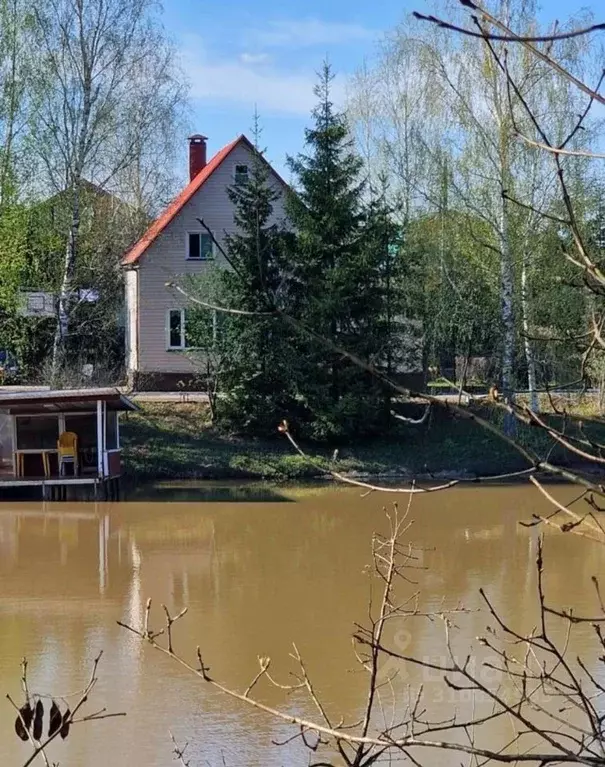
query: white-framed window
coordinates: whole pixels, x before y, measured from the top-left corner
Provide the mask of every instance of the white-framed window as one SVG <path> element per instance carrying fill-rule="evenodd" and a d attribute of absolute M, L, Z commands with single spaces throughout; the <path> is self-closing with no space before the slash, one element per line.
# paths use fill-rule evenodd
<path fill-rule="evenodd" d="M 208 260 L 212 259 L 214 254 L 213 249 L 213 241 L 211 235 L 207 232 L 189 232 L 187 235 L 187 260 Z"/>
<path fill-rule="evenodd" d="M 185 349 L 185 309 L 172 309 L 167 312 L 166 335 L 167 333 L 167 349 Z"/>
<path fill-rule="evenodd" d="M 249 169 L 248 165 L 244 164 L 236 164 L 234 167 L 234 178 L 235 184 L 246 184 L 249 180 Z"/>
<path fill-rule="evenodd" d="M 187 319 L 187 309 L 172 309 L 167 312 L 166 326 L 167 344 L 167 350 L 201 349 L 210 347 L 217 342 L 219 327 L 218 315 L 216 311 L 200 309 L 193 310 L 188 326 Z"/>

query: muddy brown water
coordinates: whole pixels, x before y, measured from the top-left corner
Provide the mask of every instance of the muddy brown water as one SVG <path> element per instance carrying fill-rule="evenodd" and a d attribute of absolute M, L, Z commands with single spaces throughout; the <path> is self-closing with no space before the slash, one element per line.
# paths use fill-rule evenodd
<path fill-rule="evenodd" d="M 275 488 L 242 485 L 202 487 L 200 500 L 191 500 L 190 487 L 159 487 L 155 501 L 101 504 L 2 503 L 0 515 L 0 766 L 22 765 L 30 751 L 13 733 L 14 715 L 4 694 L 20 699 L 20 659 L 27 655 L 31 689 L 58 697 L 78 691 L 86 683 L 93 658 L 103 649 L 98 683 L 87 710 L 125 711 L 127 717 L 77 726 L 66 741 L 53 744 L 48 756 L 63 765 L 94 767 L 167 766 L 174 763 L 169 731 L 188 746 L 191 765 L 306 765 L 309 758 L 297 742 L 280 748 L 271 744 L 293 734 L 289 727 L 217 693 L 116 625 L 118 620 L 141 626 L 147 597 L 175 612 L 187 605 L 190 612 L 175 629 L 175 648 L 192 659 L 198 643 L 214 676 L 242 690 L 257 670 L 257 656 L 271 656 L 275 678 L 285 682 L 294 667 L 289 655 L 295 641 L 323 701 L 335 718 L 359 719 L 365 699 L 365 678 L 356 665 L 350 638 L 354 623 L 366 620 L 370 584 L 367 572 L 372 534 L 387 529 L 383 508 L 393 498 L 333 487 Z M 453 608 L 462 603 L 470 612 L 456 616 L 455 652 L 466 653 L 490 620 L 480 606 L 478 590 L 482 585 L 504 614 L 525 630 L 535 621 L 535 560 L 537 532 L 517 524 L 548 507 L 535 489 L 518 485 L 464 488 L 415 498 L 411 512 L 414 523 L 407 536 L 422 549 L 422 570 L 414 575 L 423 609 Z M 604 548 L 546 530 L 545 549 L 547 565 L 546 589 L 550 603 L 592 613 L 596 608 L 589 577 L 603 571 Z M 411 655 L 436 659 L 445 654 L 441 621 L 416 620 L 393 627 L 388 638 L 395 647 Z M 401 682 L 394 704 L 400 714 L 405 708 L 406 688 L 424 684 L 429 706 L 437 713 L 468 709 L 471 703 L 444 690 L 435 675 L 420 669 L 397 668 Z M 262 687 L 258 693 L 266 703 L 315 717 L 312 705 L 299 693 L 285 699 L 282 692 Z M 574 648 L 592 655 L 590 631 L 578 631 Z M 450 764 L 452 758 L 433 753 L 422 757 L 425 764 Z M 552 490 L 561 501 L 570 498 L 574 490 L 560 485 Z M 490 734 L 493 743 L 509 735 L 498 726 Z"/>

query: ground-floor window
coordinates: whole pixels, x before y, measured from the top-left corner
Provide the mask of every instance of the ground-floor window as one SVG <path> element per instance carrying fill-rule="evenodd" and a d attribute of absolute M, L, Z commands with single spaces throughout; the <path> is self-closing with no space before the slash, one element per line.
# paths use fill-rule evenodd
<path fill-rule="evenodd" d="M 171 350 L 182 349 L 207 349 L 217 341 L 218 327 L 217 312 L 202 308 L 194 309 L 173 309 L 168 311 L 167 318 L 167 348 Z"/>
<path fill-rule="evenodd" d="M 168 311 L 168 321 L 167 325 L 168 345 L 168 349 L 181 349 L 185 347 L 185 310 L 181 309 L 173 310 Z"/>

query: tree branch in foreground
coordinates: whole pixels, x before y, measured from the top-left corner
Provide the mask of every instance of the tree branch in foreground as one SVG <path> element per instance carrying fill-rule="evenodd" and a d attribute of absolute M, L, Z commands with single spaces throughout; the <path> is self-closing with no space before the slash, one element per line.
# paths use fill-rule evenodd
<path fill-rule="evenodd" d="M 533 36 L 524 35 L 490 34 L 488 39 L 499 42 L 516 42 L 533 43 L 544 42 L 549 43 L 581 37 L 594 32 L 605 30 L 605 23 L 599 23 L 572 31 Z M 415 11 L 411 14 L 418 20 L 432 23 L 441 28 L 461 34 L 465 36 L 477 39 L 484 39 L 484 34 L 446 21 L 433 15 L 428 15 Z M 473 6 L 468 3 L 464 4 L 479 10 L 478 6 Z"/>
<path fill-rule="evenodd" d="M 480 5 L 469 0 L 459 0 L 460 4 L 472 11 L 476 11 L 477 15 L 470 15 L 473 21 L 478 23 L 478 14 L 484 21 L 503 31 L 506 41 L 523 45 L 531 54 L 545 63 L 562 77 L 570 82 L 577 88 L 595 100 L 605 105 L 605 97 L 598 93 L 572 74 L 546 52 L 542 51 L 532 44 L 532 40 L 514 33 L 507 25 L 491 14 Z M 415 14 L 416 18 L 471 37 L 498 41 L 499 36 L 487 31 L 478 33 L 461 27 L 457 27 L 435 16 L 427 16 L 420 14 Z M 584 36 L 592 32 L 605 30 L 605 24 L 601 23 L 575 32 L 574 36 Z M 542 36 L 544 40 L 537 40 L 534 42 L 554 42 L 559 38 L 556 34 Z"/>
<path fill-rule="evenodd" d="M 503 714 L 514 723 L 518 742 L 514 755 L 509 751 L 490 757 L 495 761 L 521 761 L 526 752 L 522 747 L 522 742 L 533 741 L 531 748 L 537 763 L 586 764 L 603 764 L 605 759 L 601 716 L 598 702 L 603 693 L 603 685 L 582 657 L 572 657 L 570 650 L 572 626 L 583 623 L 593 624 L 593 638 L 600 653 L 604 641 L 600 625 L 605 617 L 605 609 L 597 619 L 576 617 L 572 613 L 554 609 L 547 604 L 544 591 L 543 539 L 539 539 L 536 558 L 537 598 L 539 609 L 539 625 L 527 634 L 522 634 L 500 616 L 483 590 L 481 594 L 495 625 L 488 628 L 486 635 L 478 639 L 480 643 L 494 653 L 495 661 L 488 661 L 487 667 L 501 674 L 508 684 L 498 689 L 489 686 L 467 662 L 461 663 L 454 654 L 447 626 L 449 661 L 430 666 L 445 673 L 445 681 L 451 689 L 469 691 L 474 695 L 483 694 L 494 705 L 494 714 Z M 417 659 L 407 657 L 382 647 L 389 656 L 419 664 Z M 546 620 L 549 615 L 560 619 L 558 629 Z M 356 637 L 365 644 L 369 640 L 361 634 Z M 553 749 L 547 757 L 547 750 L 538 755 L 539 749 Z M 571 711 L 576 713 L 572 722 Z"/>
<path fill-rule="evenodd" d="M 65 740 L 68 736 L 72 725 L 127 715 L 123 713 L 107 713 L 105 707 L 91 714 L 82 715 L 81 710 L 88 700 L 98 680 L 97 671 L 102 655 L 102 650 L 94 660 L 89 680 L 83 690 L 73 694 L 54 697 L 30 692 L 27 675 L 28 664 L 26 657 L 22 661 L 21 668 L 22 670 L 21 683 L 25 701 L 20 707 L 8 693 L 6 697 L 17 713 L 14 727 L 18 737 L 22 740 L 31 742 L 32 753 L 21 767 L 28 767 L 40 756 L 47 767 L 51 766 L 46 751 L 49 745 L 59 736 Z M 43 738 L 44 726 L 44 699 L 50 699 L 47 737 Z M 56 700 L 62 701 L 66 709 L 62 714 Z M 67 698 L 77 698 L 71 708 Z"/>

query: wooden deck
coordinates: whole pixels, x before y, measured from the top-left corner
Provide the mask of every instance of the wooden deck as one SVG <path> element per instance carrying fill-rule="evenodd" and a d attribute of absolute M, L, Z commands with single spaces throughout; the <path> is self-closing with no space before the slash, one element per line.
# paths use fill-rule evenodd
<path fill-rule="evenodd" d="M 66 476 L 52 475 L 47 477 L 41 476 L 17 476 L 6 474 L 0 474 L 0 501 L 6 500 L 12 489 L 23 488 L 40 488 L 42 500 L 102 501 L 119 500 L 121 495 L 121 476 L 99 477 L 95 475 L 73 476 Z"/>
<path fill-rule="evenodd" d="M 0 475 L 0 487 L 10 487 L 39 486 L 46 485 L 50 486 L 63 485 L 91 485 L 103 483 L 107 478 L 100 478 L 95 475 L 83 476 L 61 476 L 57 475 L 44 477 L 4 475 Z"/>

